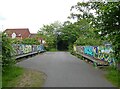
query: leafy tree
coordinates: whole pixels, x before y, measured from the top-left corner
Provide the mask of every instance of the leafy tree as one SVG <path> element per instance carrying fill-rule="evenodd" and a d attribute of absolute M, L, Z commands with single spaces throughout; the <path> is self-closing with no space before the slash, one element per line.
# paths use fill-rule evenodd
<path fill-rule="evenodd" d="M 95 46 L 102 45 L 103 41 L 98 37 L 96 37 L 95 30 L 97 29 L 92 28 L 88 28 L 90 29 L 84 30 L 82 31 L 79 38 L 76 40 L 75 44 L 78 45 L 87 46 L 88 45 Z"/>
<path fill-rule="evenodd" d="M 112 42 L 115 53 L 114 53 L 117 60 L 120 61 L 120 51 L 119 53 L 120 45 L 120 39 L 119 41 L 120 37 L 119 35 L 120 33 L 120 13 L 119 15 L 120 9 L 120 2 L 108 2 L 105 0 L 106 1 L 98 2 L 89 2 L 91 1 L 85 2 L 81 2 L 83 3 L 78 2 L 77 5 L 71 7 L 71 10 L 75 9 L 76 10 L 80 13 L 71 13 L 70 19 L 71 18 L 77 18 L 77 20 L 83 19 L 83 18 L 87 19 L 92 26 L 98 29 L 96 32 L 97 32 L 97 35 L 100 35 L 102 39 L 106 39 L 110 42 Z M 99 31 L 102 34 L 98 34 Z"/>
<path fill-rule="evenodd" d="M 95 22 L 95 26 L 99 28 L 101 32 L 101 36 L 106 36 L 107 39 L 111 42 L 112 42 L 115 53 L 114 53 L 117 60 L 120 61 L 120 50 L 119 52 L 120 46 L 120 13 L 119 15 L 120 11 L 120 2 L 107 2 L 105 3 L 101 3 L 104 5 L 100 6 L 98 7 L 100 7 L 98 11 L 100 12 L 97 12 L 98 16 L 97 19 L 96 17 L 97 22 Z"/>
<path fill-rule="evenodd" d="M 89 23 L 89 20 L 87 19 L 81 19 L 76 22 L 74 23 L 73 24 L 69 22 L 65 22 L 64 25 L 62 32 L 62 33 L 61 37 L 63 41 L 64 39 L 68 45 L 69 46 L 71 46 L 68 48 L 72 48 L 71 47 L 74 43 L 78 45 L 100 45 L 101 43 L 100 44 L 101 41 L 98 35 L 97 38 L 95 33 L 96 29 L 92 27 Z"/>
<path fill-rule="evenodd" d="M 42 29 L 41 27 L 40 30 L 38 32 L 39 36 L 43 37 L 48 45 L 50 49 L 51 48 L 56 48 L 57 42 L 57 38 L 60 33 L 60 32 L 62 25 L 59 21 L 55 21 L 55 22 L 48 25 L 43 25 Z"/>

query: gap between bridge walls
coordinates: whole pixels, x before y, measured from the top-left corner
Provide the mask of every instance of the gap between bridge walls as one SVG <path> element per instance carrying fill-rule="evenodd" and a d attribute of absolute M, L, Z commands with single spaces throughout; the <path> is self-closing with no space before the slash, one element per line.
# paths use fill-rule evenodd
<path fill-rule="evenodd" d="M 74 51 L 84 54 L 85 54 L 98 59 L 100 60 L 107 61 L 110 65 L 116 62 L 115 61 L 115 60 L 113 56 L 113 50 L 111 46 L 110 45 L 104 46 L 76 46 L 74 45 L 73 47 Z"/>
<path fill-rule="evenodd" d="M 12 44 L 12 46 L 15 52 L 14 55 L 16 56 L 29 53 L 41 51 L 44 51 L 44 47 L 41 43 L 41 45 L 34 45 L 20 44 Z"/>

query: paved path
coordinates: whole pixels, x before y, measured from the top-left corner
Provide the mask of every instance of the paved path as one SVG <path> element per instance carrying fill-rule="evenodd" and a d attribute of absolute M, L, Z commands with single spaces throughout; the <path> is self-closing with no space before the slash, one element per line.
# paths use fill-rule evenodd
<path fill-rule="evenodd" d="M 47 52 L 36 56 L 20 62 L 19 61 L 18 65 L 27 68 L 29 68 L 42 71 L 47 74 L 47 79 L 44 85 L 44 87 L 112 87 L 112 84 L 110 83 L 105 79 L 103 74 L 104 74 L 101 70 L 94 68 L 92 65 L 88 64 L 74 56 L 67 52 Z"/>

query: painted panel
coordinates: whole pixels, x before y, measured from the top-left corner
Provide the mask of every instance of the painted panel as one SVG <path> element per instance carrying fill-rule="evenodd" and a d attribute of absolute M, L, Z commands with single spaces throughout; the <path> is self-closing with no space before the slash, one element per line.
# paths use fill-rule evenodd
<path fill-rule="evenodd" d="M 13 44 L 12 47 L 13 47 L 15 52 L 14 51 L 14 55 L 20 55 L 33 52 L 42 51 L 44 50 L 44 46 L 42 45 L 33 45 L 19 44 Z"/>
<path fill-rule="evenodd" d="M 97 58 L 101 60 L 109 62 L 110 64 L 114 62 L 113 51 L 111 46 L 76 46 L 76 51 L 82 53 L 86 54 L 87 55 Z"/>
<path fill-rule="evenodd" d="M 93 56 L 93 47 L 91 46 L 84 46 L 84 54 L 86 54 L 92 56 Z"/>

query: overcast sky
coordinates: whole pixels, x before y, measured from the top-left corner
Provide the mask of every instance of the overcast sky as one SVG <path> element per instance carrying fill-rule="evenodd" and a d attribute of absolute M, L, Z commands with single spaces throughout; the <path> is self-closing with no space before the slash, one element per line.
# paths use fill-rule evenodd
<path fill-rule="evenodd" d="M 67 18 L 70 14 L 70 10 L 71 6 L 76 4 L 79 1 L 86 1 L 84 0 L 0 0 L 0 32 L 2 29 L 11 28 L 29 28 L 31 33 L 36 33 L 39 29 L 40 28 L 45 24 L 54 23 L 52 22 L 59 20 L 57 21 L 63 22 L 67 20 Z"/>

